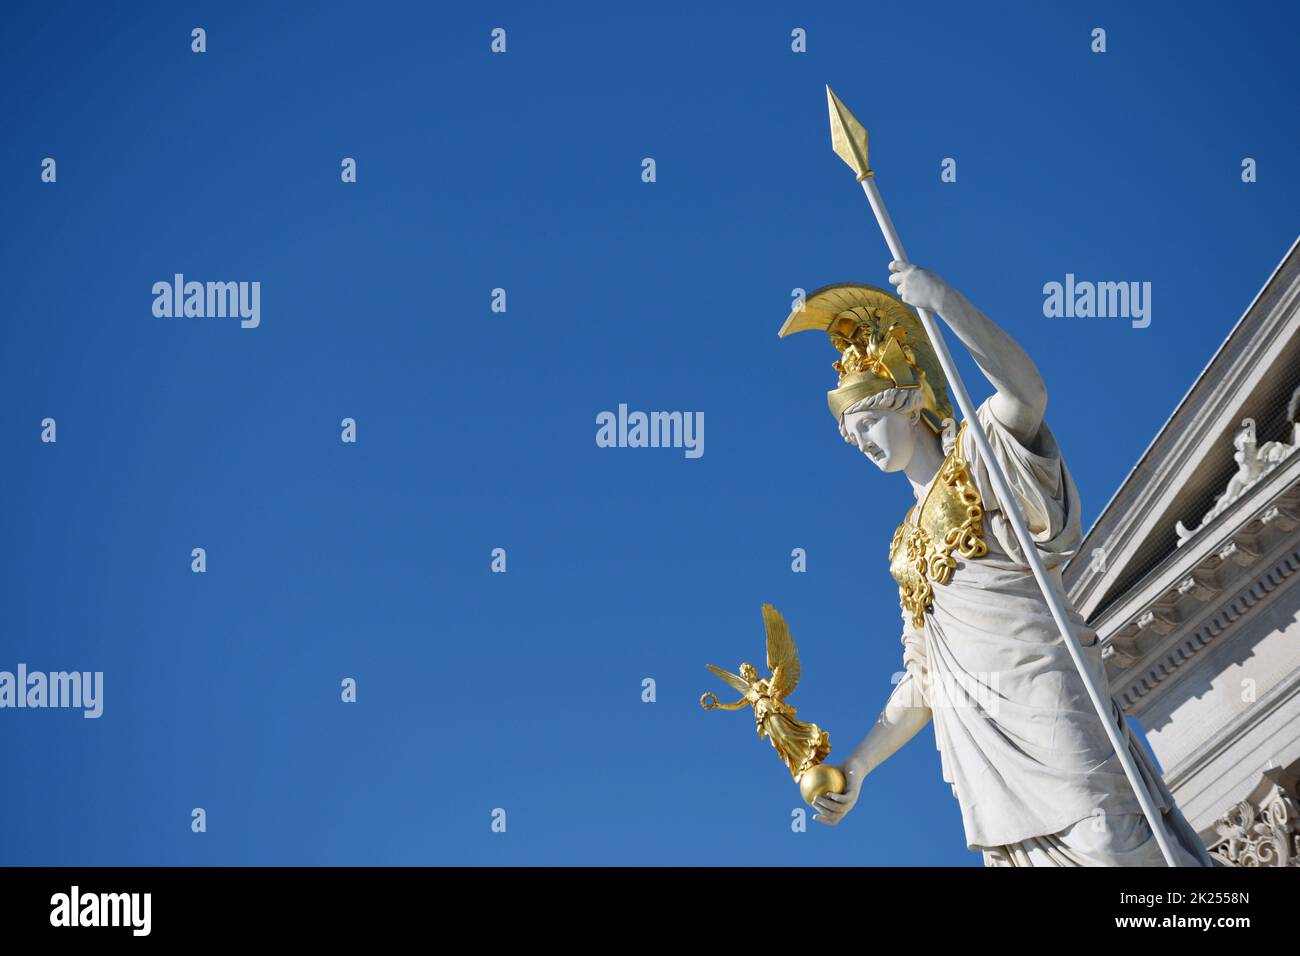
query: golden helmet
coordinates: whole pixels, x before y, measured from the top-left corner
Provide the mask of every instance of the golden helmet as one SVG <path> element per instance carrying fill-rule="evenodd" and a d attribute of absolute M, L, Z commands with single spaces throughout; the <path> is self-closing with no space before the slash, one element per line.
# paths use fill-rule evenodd
<path fill-rule="evenodd" d="M 841 356 L 832 366 L 839 375 L 839 385 L 827 393 L 829 408 L 837 423 L 846 409 L 866 397 L 893 388 L 908 389 L 919 388 L 924 395 L 921 416 L 931 430 L 940 434 L 943 420 L 953 417 L 944 374 L 921 322 L 908 306 L 885 290 L 868 285 L 838 284 L 817 289 L 806 297 L 802 307 L 792 311 L 781 328 L 779 337 L 807 330 L 824 330 Z"/>

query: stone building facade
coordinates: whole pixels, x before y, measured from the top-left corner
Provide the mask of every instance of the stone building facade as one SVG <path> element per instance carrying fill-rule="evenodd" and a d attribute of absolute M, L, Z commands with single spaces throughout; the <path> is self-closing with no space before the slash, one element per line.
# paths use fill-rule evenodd
<path fill-rule="evenodd" d="M 1296 241 L 1103 511 L 1064 574 L 1071 601 L 1102 636 L 1112 690 L 1128 714 L 1141 724 L 1177 801 L 1214 856 L 1230 866 L 1300 866 L 1300 423 L 1300 242 Z"/>

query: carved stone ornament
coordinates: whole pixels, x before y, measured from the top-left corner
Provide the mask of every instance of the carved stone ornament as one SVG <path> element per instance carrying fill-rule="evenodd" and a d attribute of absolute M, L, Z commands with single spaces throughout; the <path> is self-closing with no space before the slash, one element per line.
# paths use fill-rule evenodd
<path fill-rule="evenodd" d="M 1300 807 L 1293 792 L 1288 792 L 1269 771 L 1250 797 L 1238 803 L 1213 825 L 1220 838 L 1209 846 L 1210 854 L 1226 867 L 1300 867 Z"/>
<path fill-rule="evenodd" d="M 1254 485 L 1292 454 L 1300 444 L 1300 423 L 1293 423 L 1290 443 L 1273 441 L 1258 445 L 1256 439 L 1256 424 L 1254 419 L 1246 418 L 1233 440 L 1234 459 L 1238 464 L 1238 470 L 1229 481 L 1223 492 L 1217 497 L 1214 505 L 1195 528 L 1188 529 L 1181 520 L 1176 524 L 1177 545 L 1181 546 L 1239 499 Z M 1297 404 L 1293 395 L 1292 408 Z M 1300 388 L 1296 394 L 1300 396 Z"/>

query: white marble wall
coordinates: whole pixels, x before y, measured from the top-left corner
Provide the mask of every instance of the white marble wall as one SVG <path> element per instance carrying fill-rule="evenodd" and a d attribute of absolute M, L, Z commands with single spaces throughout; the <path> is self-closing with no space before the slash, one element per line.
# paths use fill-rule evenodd
<path fill-rule="evenodd" d="M 1266 607 L 1249 616 L 1240 628 L 1217 639 L 1182 687 L 1156 703 L 1141 719 L 1173 792 L 1190 823 L 1203 832 L 1235 802 L 1246 797 L 1259 780 L 1261 772 L 1271 766 L 1287 766 L 1300 759 L 1300 578 L 1291 578 Z"/>

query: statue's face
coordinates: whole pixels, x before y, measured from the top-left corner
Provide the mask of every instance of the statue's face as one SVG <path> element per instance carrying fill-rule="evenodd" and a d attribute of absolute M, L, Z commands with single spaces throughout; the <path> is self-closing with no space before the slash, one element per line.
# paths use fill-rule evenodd
<path fill-rule="evenodd" d="M 896 472 L 905 469 L 911 460 L 917 439 L 917 428 L 910 416 L 890 409 L 869 409 L 864 411 L 854 412 L 844 416 L 844 425 L 850 441 L 879 468 L 885 472 Z"/>

